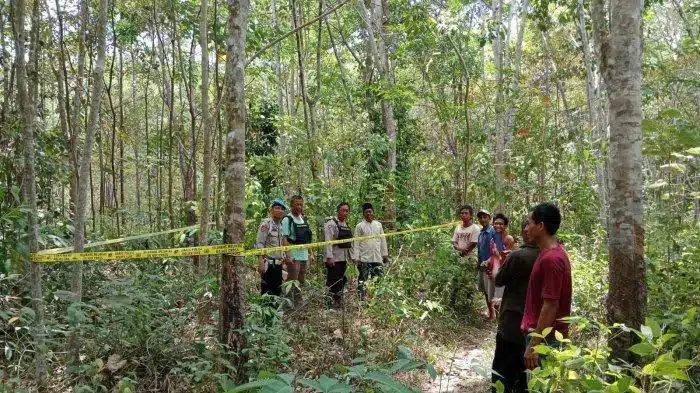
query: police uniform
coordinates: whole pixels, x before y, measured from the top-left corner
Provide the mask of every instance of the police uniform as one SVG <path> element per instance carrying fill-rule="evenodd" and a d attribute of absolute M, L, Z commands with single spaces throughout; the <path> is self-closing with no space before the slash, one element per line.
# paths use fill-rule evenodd
<path fill-rule="evenodd" d="M 279 251 L 265 255 L 265 263 L 264 272 L 261 277 L 261 294 L 267 293 L 279 296 L 281 295 L 282 276 L 283 252 Z M 257 233 L 255 248 L 265 248 L 282 246 L 282 239 L 281 222 L 276 222 L 271 218 L 267 218 L 262 221 Z"/>
<path fill-rule="evenodd" d="M 329 266 L 326 262 L 327 273 L 326 278 L 326 283 L 333 301 L 337 305 L 341 303 L 343 289 L 346 282 L 345 274 L 347 266 L 347 262 L 350 256 L 352 243 L 349 240 L 347 243 L 343 243 L 326 246 L 324 253 L 325 258 L 332 258 L 334 262 L 333 266 Z M 334 217 L 326 222 L 324 229 L 325 240 L 337 240 L 346 239 L 350 240 L 352 237 L 352 233 L 346 221 L 340 221 Z"/>

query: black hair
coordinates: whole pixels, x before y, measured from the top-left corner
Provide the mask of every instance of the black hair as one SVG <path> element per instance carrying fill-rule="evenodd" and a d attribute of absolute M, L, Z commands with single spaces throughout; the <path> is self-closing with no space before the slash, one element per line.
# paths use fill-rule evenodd
<path fill-rule="evenodd" d="M 524 230 L 527 225 L 529 221 L 527 217 L 526 217 L 522 220 L 521 227 L 521 231 Z"/>
<path fill-rule="evenodd" d="M 345 202 L 341 202 L 341 203 L 337 205 L 336 211 L 339 211 L 342 206 L 348 206 L 349 209 L 350 207 L 349 203 Z"/>
<path fill-rule="evenodd" d="M 550 236 L 555 235 L 561 224 L 561 214 L 559 208 L 554 203 L 549 202 L 536 205 L 532 211 L 532 218 L 536 224 L 543 223 L 546 231 Z"/>
<path fill-rule="evenodd" d="M 458 210 L 458 214 L 462 214 L 460 213 L 465 210 L 469 211 L 471 216 L 475 215 L 474 214 L 474 210 L 472 206 L 467 204 L 460 206 L 460 208 Z"/>
<path fill-rule="evenodd" d="M 373 209 L 373 205 L 372 204 L 367 202 L 362 205 L 362 212 L 366 211 L 368 209 Z"/>
<path fill-rule="evenodd" d="M 300 195 L 293 195 L 290 199 L 290 205 L 291 205 L 297 200 L 302 200 L 303 202 L 304 198 Z"/>
<path fill-rule="evenodd" d="M 493 218 L 493 220 L 494 224 L 496 220 L 499 219 L 503 220 L 505 226 L 507 227 L 509 223 L 509 219 L 502 213 L 496 213 Z"/>

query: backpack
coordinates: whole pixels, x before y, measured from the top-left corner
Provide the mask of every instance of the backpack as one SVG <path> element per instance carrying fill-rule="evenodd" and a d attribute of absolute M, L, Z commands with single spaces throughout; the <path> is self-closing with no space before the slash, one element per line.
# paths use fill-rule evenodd
<path fill-rule="evenodd" d="M 291 238 L 291 236 L 287 238 L 288 242 L 295 245 L 300 244 L 307 244 L 311 242 L 312 238 L 312 232 L 310 227 L 304 216 L 301 216 L 303 222 L 299 223 L 295 222 L 293 216 L 290 214 L 285 217 L 290 220 L 291 224 L 291 231 L 294 235 L 294 239 Z"/>

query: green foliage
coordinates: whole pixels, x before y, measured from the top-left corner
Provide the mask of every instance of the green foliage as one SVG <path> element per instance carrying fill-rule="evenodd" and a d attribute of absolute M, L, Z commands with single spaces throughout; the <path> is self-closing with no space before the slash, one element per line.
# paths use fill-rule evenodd
<path fill-rule="evenodd" d="M 290 304 L 289 299 L 266 295 L 250 295 L 249 300 L 250 310 L 246 316 L 245 325 L 242 331 L 246 341 L 246 347 L 242 353 L 248 360 L 244 366 L 247 375 L 256 376 L 273 374 L 291 365 L 291 349 L 289 345 L 291 338 L 284 330 L 281 324 L 280 317 L 284 307 Z"/>
<path fill-rule="evenodd" d="M 265 378 L 261 378 L 236 387 L 229 379 L 223 378 L 220 383 L 225 393 L 235 393 L 253 391 L 260 393 L 285 392 L 294 392 L 296 387 L 304 386 L 320 393 L 347 393 L 355 391 L 354 387 L 361 387 L 365 391 L 374 391 L 378 389 L 383 392 L 392 393 L 406 393 L 416 391 L 404 385 L 394 378 L 394 375 L 419 369 L 425 369 L 433 379 L 437 376 L 436 372 L 432 366 L 423 360 L 415 358 L 410 350 L 405 347 L 399 347 L 396 361 L 381 365 L 366 363 L 364 359 L 354 359 L 352 366 L 339 366 L 343 373 L 335 378 L 326 375 L 322 375 L 315 379 L 297 378 L 295 373 L 280 374 Z"/>
<path fill-rule="evenodd" d="M 534 349 L 543 357 L 541 366 L 534 370 L 528 385 L 531 390 L 540 392 L 555 391 L 651 392 L 687 391 L 692 385 L 691 378 L 697 379 L 700 375 L 689 375 L 692 366 L 697 366 L 697 358 L 684 356 L 681 348 L 698 343 L 685 341 L 688 328 L 697 332 L 696 308 L 692 308 L 684 315 L 680 316 L 680 330 L 670 330 L 669 326 L 661 326 L 657 321 L 650 319 L 638 330 L 619 325 L 611 327 L 580 317 L 572 317 L 568 319 L 580 334 L 590 330 L 595 338 L 589 341 L 573 339 L 565 339 L 560 333 L 556 338 L 562 348 L 540 344 Z M 610 360 L 610 350 L 605 341 L 616 334 L 632 331 L 640 341 L 629 350 L 640 357 L 640 364 L 617 363 Z M 578 337 L 590 336 L 590 334 L 582 334 Z"/>

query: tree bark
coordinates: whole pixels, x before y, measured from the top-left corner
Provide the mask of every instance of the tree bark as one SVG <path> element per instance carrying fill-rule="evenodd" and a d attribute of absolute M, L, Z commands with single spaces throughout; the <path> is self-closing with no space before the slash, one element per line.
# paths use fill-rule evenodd
<path fill-rule="evenodd" d="M 200 231 L 199 244 L 204 245 L 208 243 L 207 239 L 210 220 L 210 214 L 209 209 L 211 194 L 211 184 L 212 138 L 209 119 L 209 63 L 208 40 L 208 27 L 207 23 L 208 9 L 208 0 L 202 0 L 200 12 L 200 36 L 201 58 L 201 105 L 202 115 L 201 122 L 203 134 L 203 177 L 202 200 L 200 216 Z M 198 262 L 198 269 L 200 276 L 207 274 L 208 258 L 200 256 Z"/>
<path fill-rule="evenodd" d="M 592 146 L 592 150 L 596 158 L 595 174 L 600 208 L 599 220 L 602 227 L 606 229 L 607 223 L 608 190 L 605 161 L 600 147 L 605 145 L 602 141 L 607 140 L 607 127 L 604 113 L 601 102 L 601 93 L 602 87 L 600 83 L 599 63 L 591 49 L 591 45 L 586 27 L 584 3 L 583 0 L 579 0 L 578 4 L 579 28 L 583 56 L 586 69 L 587 83 L 587 101 L 589 118 L 589 122 L 591 129 L 591 138 L 596 146 Z"/>
<path fill-rule="evenodd" d="M 224 243 L 239 244 L 244 241 L 245 229 L 245 154 L 246 112 L 244 91 L 245 61 L 245 42 L 249 4 L 249 0 L 227 0 L 229 10 L 226 67 L 226 99 L 227 122 L 225 180 L 226 194 Z M 244 290 L 242 285 L 243 275 L 244 257 L 224 254 L 221 265 L 221 283 L 219 329 L 219 340 L 223 343 L 228 344 L 233 353 L 239 354 L 232 362 L 236 370 L 241 370 L 246 358 L 240 350 L 244 347 L 244 337 L 239 333 L 244 324 Z M 240 382 L 244 380 L 245 374 L 239 371 L 236 379 Z"/>
<path fill-rule="evenodd" d="M 98 18 L 95 31 L 96 49 L 96 59 L 92 75 L 90 105 L 85 140 L 79 165 L 77 201 L 73 242 L 75 252 L 82 252 L 85 241 L 85 224 L 87 209 L 87 194 L 90 176 L 90 166 L 93 146 L 95 142 L 95 137 L 99 123 L 101 100 L 104 84 L 103 79 L 105 63 L 105 53 L 106 43 L 105 30 L 107 18 L 107 8 L 108 0 L 100 0 Z M 73 279 L 72 288 L 76 301 L 80 301 L 82 297 L 82 262 L 76 262 Z"/>
<path fill-rule="evenodd" d="M 313 110 L 307 89 L 306 73 L 304 65 L 303 53 L 304 45 L 301 29 L 296 28 L 300 25 L 300 18 L 301 10 L 297 10 L 296 1 L 290 0 L 290 7 L 292 15 L 293 25 L 295 32 L 299 77 L 300 92 L 302 97 L 302 104 L 307 134 L 307 142 L 310 164 L 311 175 L 314 182 L 318 180 L 318 163 L 316 157 L 316 144 L 315 146 L 316 131 L 315 116 L 310 112 Z"/>
<path fill-rule="evenodd" d="M 20 126 L 22 138 L 24 167 L 23 174 L 23 202 L 27 209 L 27 223 L 28 227 L 27 240 L 29 253 L 37 252 L 39 247 L 38 214 L 36 185 L 35 152 L 36 103 L 32 99 L 33 88 L 27 84 L 37 83 L 37 68 L 29 72 L 25 57 L 25 5 L 24 0 L 17 0 L 12 3 L 14 7 L 14 19 L 13 27 L 14 33 L 17 93 L 17 100 L 20 113 Z M 24 263 L 25 271 L 29 276 L 31 303 L 35 313 L 35 318 L 32 322 L 31 332 L 33 336 L 35 347 L 34 355 L 35 365 L 35 380 L 41 391 L 45 387 L 46 367 L 44 361 L 44 337 L 42 277 L 42 269 L 40 265 L 32 262 L 25 258 Z M 32 22 L 29 61 L 29 65 L 34 65 L 38 62 L 39 50 L 38 36 L 40 20 L 39 2 L 35 0 L 31 18 Z"/>
<path fill-rule="evenodd" d="M 609 173 L 610 177 L 610 207 L 608 219 L 609 275 L 609 289 L 606 302 L 608 323 L 622 323 L 638 330 L 646 314 L 647 291 L 644 256 L 643 183 L 642 160 L 642 136 L 641 127 L 642 115 L 641 92 L 642 75 L 641 68 L 642 49 L 641 32 L 643 0 L 611 0 L 609 7 L 610 18 L 606 26 L 603 0 L 595 0 L 592 5 L 597 19 L 593 24 L 600 38 L 601 72 L 607 86 L 610 123 Z M 633 358 L 628 349 L 635 340 L 634 334 L 618 331 L 610 341 L 613 357 L 629 361 Z"/>
<path fill-rule="evenodd" d="M 136 209 L 137 216 L 140 221 L 141 205 L 141 189 L 140 191 L 141 179 L 140 150 L 139 146 L 142 142 L 140 139 L 139 125 L 135 125 L 133 131 L 134 135 L 133 139 L 134 161 Z M 136 56 L 134 52 L 134 48 L 131 49 L 131 63 L 133 68 L 131 75 L 131 95 L 132 105 L 136 106 L 137 95 L 138 91 L 136 77 Z"/>
<path fill-rule="evenodd" d="M 367 8 L 362 0 L 356 0 L 358 10 L 367 33 L 368 56 L 377 68 L 384 89 L 391 90 L 394 84 L 391 67 L 389 63 L 387 49 L 385 41 L 386 31 L 384 20 L 386 11 L 382 0 L 371 0 L 371 9 Z M 387 133 L 388 149 L 386 161 L 387 181 L 385 188 L 385 227 L 390 230 L 394 228 L 396 220 L 396 214 L 394 206 L 394 180 L 396 168 L 396 149 L 397 125 L 392 102 L 383 93 L 380 101 L 382 122 Z"/>
<path fill-rule="evenodd" d="M 496 206 L 496 211 L 503 211 L 504 203 L 504 189 L 505 181 L 504 177 L 505 155 L 505 135 L 507 131 L 505 125 L 505 107 L 504 90 L 505 86 L 504 79 L 504 55 L 503 40 L 501 36 L 501 31 L 503 28 L 503 0 L 497 0 L 493 2 L 493 15 L 495 30 L 495 38 L 493 44 L 493 49 L 494 63 L 496 70 L 496 79 L 497 87 L 495 105 L 496 121 L 494 137 L 495 139 L 494 148 L 495 196 L 497 201 Z"/>

